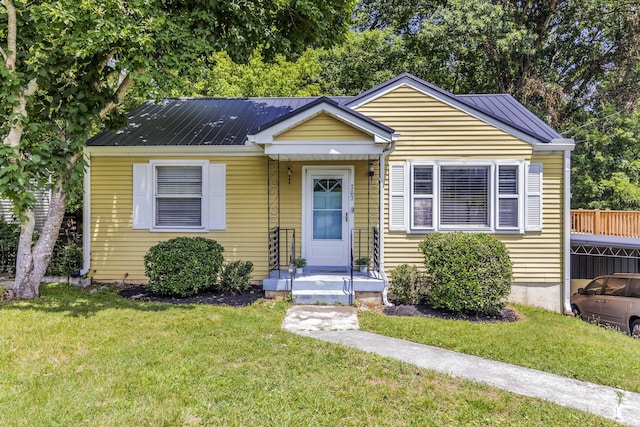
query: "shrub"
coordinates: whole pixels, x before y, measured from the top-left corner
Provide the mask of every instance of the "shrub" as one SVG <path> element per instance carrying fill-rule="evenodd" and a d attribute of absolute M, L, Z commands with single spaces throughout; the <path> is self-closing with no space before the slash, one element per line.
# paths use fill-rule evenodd
<path fill-rule="evenodd" d="M 73 273 L 81 270 L 83 262 L 83 255 L 82 248 L 74 242 L 63 243 L 58 241 L 54 247 L 51 260 L 45 274 L 52 276 L 69 276 Z"/>
<path fill-rule="evenodd" d="M 0 273 L 14 274 L 17 254 L 20 229 L 19 225 L 15 223 L 6 223 L 2 217 L 0 217 Z"/>
<path fill-rule="evenodd" d="M 219 288 L 223 292 L 244 293 L 249 289 L 250 285 L 251 274 L 253 270 L 253 263 L 249 261 L 246 262 L 238 260 L 224 264 L 221 274 Z"/>
<path fill-rule="evenodd" d="M 200 237 L 178 237 L 160 243 L 150 248 L 144 258 L 145 272 L 150 281 L 144 286 L 153 293 L 159 295 L 187 297 L 197 294 L 213 286 L 216 282 L 218 274 L 223 262 L 223 254 L 224 248 L 217 241 Z"/>
<path fill-rule="evenodd" d="M 389 290 L 394 301 L 398 304 L 418 304 L 424 302 L 428 295 L 428 288 L 426 284 L 424 274 L 418 270 L 416 266 L 411 266 L 407 264 L 402 264 L 391 270 L 390 277 L 390 283 Z"/>
<path fill-rule="evenodd" d="M 419 248 L 425 257 L 425 267 L 430 287 L 429 299 L 434 308 L 443 308 L 458 313 L 494 314 L 504 308 L 510 290 L 512 277 L 512 265 L 505 245 L 496 238 L 486 234 L 454 232 L 456 233 L 430 233 L 419 243 Z"/>

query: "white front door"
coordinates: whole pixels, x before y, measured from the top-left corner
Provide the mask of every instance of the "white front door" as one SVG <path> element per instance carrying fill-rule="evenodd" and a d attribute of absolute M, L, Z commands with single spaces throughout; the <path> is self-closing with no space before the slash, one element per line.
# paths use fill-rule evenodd
<path fill-rule="evenodd" d="M 349 266 L 350 225 L 352 221 L 352 209 L 353 187 L 351 180 L 351 169 L 346 169 L 315 167 L 304 167 L 303 198 L 303 231 L 302 252 L 309 265 L 316 266 Z"/>

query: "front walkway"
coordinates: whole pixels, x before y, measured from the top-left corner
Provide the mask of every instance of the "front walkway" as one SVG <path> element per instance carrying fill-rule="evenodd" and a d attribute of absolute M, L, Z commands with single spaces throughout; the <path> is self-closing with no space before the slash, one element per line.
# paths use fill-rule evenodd
<path fill-rule="evenodd" d="M 294 306 L 289 309 L 283 323 L 283 329 L 301 335 L 328 342 L 339 344 L 388 357 L 441 373 L 482 383 L 518 394 L 545 400 L 591 413 L 631 426 L 640 426 L 640 394 L 572 379 L 553 374 L 424 345 L 414 343 L 358 330 L 357 313 L 355 307 L 335 306 Z"/>

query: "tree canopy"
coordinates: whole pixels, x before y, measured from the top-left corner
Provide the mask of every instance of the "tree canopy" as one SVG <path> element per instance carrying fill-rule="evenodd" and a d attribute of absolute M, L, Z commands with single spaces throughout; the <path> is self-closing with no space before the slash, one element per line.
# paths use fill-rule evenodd
<path fill-rule="evenodd" d="M 350 0 L 207 1 L 203 0 L 104 0 L 33 2 L 21 0 L 0 0 L 0 113 L 5 119 L 0 122 L 0 196 L 9 199 L 22 223 L 15 287 L 16 295 L 33 298 L 50 257 L 70 190 L 81 178 L 84 166 L 83 151 L 88 135 L 100 127 L 122 123 L 116 108 L 133 87 L 148 96 L 161 96 L 190 75 L 201 75 L 201 69 L 216 52 L 224 51 L 235 61 L 245 60 L 258 46 L 265 57 L 271 58 L 280 53 L 292 58 L 307 48 L 328 46 L 340 38 L 348 23 L 353 4 Z M 34 189 L 47 185 L 52 191 L 50 213 L 38 241 L 32 247 Z"/>

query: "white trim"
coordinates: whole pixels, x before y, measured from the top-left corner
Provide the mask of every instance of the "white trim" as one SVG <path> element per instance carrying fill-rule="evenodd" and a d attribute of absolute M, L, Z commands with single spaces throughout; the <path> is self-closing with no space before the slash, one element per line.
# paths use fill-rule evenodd
<path fill-rule="evenodd" d="M 526 164 L 524 160 L 502 160 L 466 159 L 450 161 L 446 160 L 422 160 L 410 159 L 405 162 L 391 163 L 390 168 L 399 166 L 406 163 L 404 190 L 405 198 L 404 203 L 405 219 L 403 228 L 389 226 L 391 230 L 403 230 L 410 234 L 418 234 L 433 231 L 440 231 L 444 232 L 461 230 L 473 232 L 485 232 L 497 234 L 523 234 L 525 230 L 526 216 L 525 201 L 526 197 L 525 172 Z M 477 167 L 488 168 L 488 185 L 487 226 L 458 224 L 452 225 L 442 225 L 441 220 L 441 167 Z M 431 227 L 415 228 L 413 218 L 414 214 L 413 173 L 414 166 L 433 166 L 433 218 Z M 499 189 L 498 166 L 514 166 L 518 168 L 517 174 L 518 184 L 518 194 L 513 197 L 518 199 L 518 227 L 499 227 Z M 392 192 L 390 182 L 390 198 Z M 389 205 L 391 210 L 391 199 Z"/>
<path fill-rule="evenodd" d="M 555 139 L 548 143 L 542 144 L 538 144 L 533 147 L 533 153 L 535 154 L 540 152 L 544 152 L 555 151 L 564 153 L 566 151 L 571 151 L 575 149 L 575 141 L 572 139 Z"/>
<path fill-rule="evenodd" d="M 488 115 L 470 107 L 463 103 L 454 99 L 455 95 L 450 94 L 451 97 L 446 97 L 437 91 L 417 82 L 406 76 L 404 76 L 393 84 L 376 91 L 361 99 L 355 104 L 347 103 L 346 105 L 355 110 L 403 86 L 407 86 L 432 97 L 446 104 L 482 121 L 506 132 L 532 145 L 548 144 Z"/>
<path fill-rule="evenodd" d="M 392 141 L 394 133 L 384 132 L 378 127 L 357 116 L 326 102 L 322 102 L 297 114 L 294 112 L 292 116 L 282 121 L 255 134 L 247 136 L 248 141 L 260 144 L 272 144 L 276 142 L 274 138 L 291 129 L 296 127 L 313 118 L 323 113 L 327 114 L 333 118 L 370 135 L 375 136 L 380 140 L 387 143 Z"/>
<path fill-rule="evenodd" d="M 264 154 L 269 155 L 295 155 L 299 154 L 310 155 L 333 155 L 337 156 L 344 155 L 373 155 L 377 156 L 383 153 L 383 147 L 381 146 L 354 144 L 350 144 L 349 141 L 333 141 L 329 144 L 318 141 L 307 141 L 297 143 L 265 145 Z"/>
<path fill-rule="evenodd" d="M 204 232 L 208 231 L 209 205 L 209 161 L 205 160 L 181 160 L 177 161 L 171 160 L 150 160 L 149 163 L 151 170 L 151 186 L 150 190 L 151 202 L 151 217 L 149 230 L 153 232 Z M 157 174 L 156 170 L 157 166 L 201 166 L 202 185 L 201 204 L 201 225 L 198 227 L 164 227 L 155 225 L 157 221 L 156 214 L 156 205 L 157 201 L 156 194 Z"/>
<path fill-rule="evenodd" d="M 80 272 L 81 277 L 85 275 L 90 271 L 91 261 L 91 234 L 90 236 L 91 228 L 91 159 L 90 155 L 86 155 L 86 162 L 85 171 L 83 179 L 83 224 L 82 228 L 83 250 L 83 267 Z"/>
<path fill-rule="evenodd" d="M 347 187 L 343 188 L 343 200 L 347 201 L 346 206 L 343 206 L 343 212 L 347 211 L 348 217 L 348 221 L 345 228 L 343 224 L 343 241 L 346 252 L 343 262 L 334 265 L 349 265 L 349 253 L 351 242 L 350 231 L 353 229 L 354 219 L 355 194 L 354 193 L 355 184 L 354 179 L 355 166 L 327 165 L 320 166 L 302 166 L 302 184 L 301 192 L 302 198 L 301 221 L 301 239 L 300 241 L 302 257 L 306 258 L 312 263 L 312 258 L 308 251 L 311 240 L 313 226 L 309 223 L 311 218 L 310 211 L 312 204 L 309 180 L 312 175 L 323 174 L 325 173 L 329 175 L 333 173 L 347 176 Z"/>
<path fill-rule="evenodd" d="M 264 154 L 261 148 L 253 144 L 251 145 L 223 146 L 211 145 L 207 146 L 203 145 L 193 146 L 176 145 L 168 146 L 99 146 L 87 147 L 86 152 L 95 156 L 115 156 L 119 157 L 136 156 L 172 157 L 201 156 L 205 157 L 224 156 L 261 156 Z"/>

